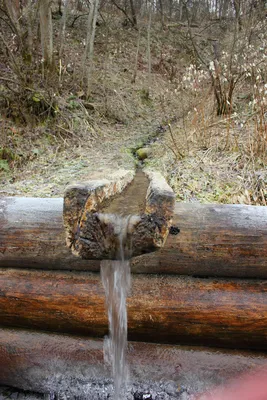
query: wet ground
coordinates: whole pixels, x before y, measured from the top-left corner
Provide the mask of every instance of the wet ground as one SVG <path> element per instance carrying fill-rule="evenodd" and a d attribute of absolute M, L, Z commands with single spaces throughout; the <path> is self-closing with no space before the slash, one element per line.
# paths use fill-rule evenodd
<path fill-rule="evenodd" d="M 26 391 L 19 390 L 14 388 L 6 387 L 0 387 L 0 400 L 77 400 L 154 400 L 193 400 L 195 390 L 181 386 L 177 386 L 173 381 L 153 383 L 148 383 L 144 384 L 140 383 L 135 383 L 128 387 L 124 392 L 121 399 L 113 399 L 113 385 L 111 381 L 107 380 L 101 383 L 97 382 L 93 382 L 89 385 L 86 385 L 86 387 L 84 396 L 75 396 L 65 393 L 54 393 L 42 394 Z"/>
<path fill-rule="evenodd" d="M 139 215 L 145 212 L 146 201 L 146 197 L 149 184 L 149 179 L 141 169 L 137 169 L 135 176 L 133 180 L 122 193 L 112 198 L 105 201 L 101 210 L 102 213 L 113 214 L 119 214 L 124 216 L 133 215 Z"/>

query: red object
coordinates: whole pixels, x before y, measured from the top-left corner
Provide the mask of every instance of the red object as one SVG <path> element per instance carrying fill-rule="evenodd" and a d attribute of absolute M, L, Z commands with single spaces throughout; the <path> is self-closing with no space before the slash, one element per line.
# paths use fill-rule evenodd
<path fill-rule="evenodd" d="M 267 365 L 265 369 L 255 370 L 249 374 L 245 374 L 234 380 L 226 386 L 218 388 L 208 393 L 206 393 L 197 398 L 197 400 L 267 400 Z"/>

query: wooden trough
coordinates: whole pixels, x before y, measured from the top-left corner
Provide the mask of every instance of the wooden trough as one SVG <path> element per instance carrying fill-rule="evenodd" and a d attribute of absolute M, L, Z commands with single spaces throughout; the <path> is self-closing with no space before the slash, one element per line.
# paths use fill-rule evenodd
<path fill-rule="evenodd" d="M 102 359 L 102 342 L 88 337 L 103 338 L 108 332 L 103 290 L 99 275 L 100 258 L 116 258 L 118 235 L 107 216 L 120 206 L 120 195 L 127 204 L 126 215 L 129 211 L 137 217 L 127 226 L 126 242 L 129 234 L 133 239 L 131 250 L 135 257 L 131 260 L 132 288 L 128 301 L 128 327 L 129 339 L 135 342 L 130 345 L 128 353 L 134 380 L 138 370 L 143 378 L 147 369 L 152 379 L 158 379 L 159 364 L 167 376 L 179 382 L 190 371 L 197 375 L 208 369 L 215 383 L 245 370 L 265 364 L 267 345 L 267 230 L 267 208 L 237 205 L 207 205 L 174 203 L 174 198 L 170 189 L 158 175 L 138 176 L 142 183 L 132 180 L 133 175 L 126 171 L 112 179 L 72 185 L 66 190 L 65 199 L 11 198 L 0 198 L 0 363 L 4 366 L 0 372 L 0 384 L 45 392 L 52 387 L 62 391 L 71 385 L 75 394 L 79 393 L 84 376 L 107 376 Z M 145 198 L 131 209 L 130 198 L 136 194 L 138 187 Z M 180 347 L 176 345 L 209 346 L 205 349 Z M 233 350 L 209 350 L 210 346 Z M 55 380 L 55 369 L 61 377 Z"/>

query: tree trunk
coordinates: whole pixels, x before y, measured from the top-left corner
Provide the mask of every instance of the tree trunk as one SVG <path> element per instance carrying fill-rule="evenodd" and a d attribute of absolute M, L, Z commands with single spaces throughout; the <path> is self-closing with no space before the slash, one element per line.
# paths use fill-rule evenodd
<path fill-rule="evenodd" d="M 20 32 L 20 26 L 19 22 L 20 12 L 20 4 L 19 0 L 5 0 L 5 3 L 8 14 L 10 19 L 18 31 Z"/>
<path fill-rule="evenodd" d="M 95 34 L 98 12 L 99 0 L 94 0 L 90 6 L 90 10 L 88 15 L 87 32 L 86 44 L 85 48 L 83 64 L 83 77 L 87 76 L 86 77 L 86 85 L 87 97 L 90 96 L 92 80 L 93 67 L 94 45 Z M 88 57 L 88 66 L 85 65 Z"/>
<path fill-rule="evenodd" d="M 128 331 L 130 340 L 151 342 L 202 345 L 236 348 L 267 349 L 266 333 L 267 303 L 267 281 L 225 280 L 215 280 L 173 276 L 133 275 L 131 294 L 128 300 Z M 49 272 L 7 269 L 0 271 L 0 318 L 2 326 L 34 329 L 99 337 L 103 337 L 109 332 L 105 308 L 104 292 L 98 274 L 53 271 Z"/>
<path fill-rule="evenodd" d="M 20 13 L 19 0 L 5 0 L 5 4 L 7 11 L 8 15 L 16 33 L 19 42 L 19 46 L 21 47 L 23 52 L 24 46 L 24 42 L 23 44 L 22 36 L 21 25 L 19 20 L 20 16 Z"/>
<path fill-rule="evenodd" d="M 159 9 L 160 13 L 161 21 L 162 28 L 164 28 L 164 17 L 163 4 L 162 0 L 158 0 L 159 5 Z"/>
<path fill-rule="evenodd" d="M 94 8 L 94 4 L 90 4 L 90 6 L 87 23 L 87 33 L 85 47 L 83 59 L 83 77 L 85 76 L 86 66 L 87 56 L 88 58 L 89 46 L 92 29 L 93 17 Z"/>
<path fill-rule="evenodd" d="M 152 11 L 152 7 L 150 3 L 149 5 L 149 14 L 148 18 L 149 18 L 148 22 L 147 31 L 147 53 L 148 71 L 148 75 L 146 93 L 146 97 L 148 101 L 149 97 L 151 86 L 151 71 L 152 67 L 151 62 L 151 27 Z"/>
<path fill-rule="evenodd" d="M 174 2 L 173 0 L 169 0 L 168 3 L 168 16 L 169 20 L 171 20 L 173 15 L 173 8 Z"/>
<path fill-rule="evenodd" d="M 77 0 L 76 4 L 77 10 L 77 11 L 82 12 L 83 10 L 83 1 L 81 0 Z"/>
<path fill-rule="evenodd" d="M 130 2 L 131 16 L 132 22 L 133 20 L 133 24 L 136 28 L 137 24 L 137 19 L 135 6 L 133 0 L 129 0 Z"/>
<path fill-rule="evenodd" d="M 94 54 L 94 47 L 95 35 L 97 18 L 98 14 L 99 0 L 94 0 L 93 5 L 93 15 L 92 26 L 89 43 L 89 49 L 88 60 L 89 66 L 88 64 L 87 79 L 87 97 L 88 99 L 91 93 L 92 79 L 93 70 Z"/>
<path fill-rule="evenodd" d="M 73 398 L 80 398 L 81 393 L 85 393 L 86 382 L 96 381 L 96 377 L 102 382 L 110 377 L 108 369 L 104 366 L 103 357 L 103 342 L 82 337 L 53 334 L 30 331 L 5 329 L 0 328 L 0 384 L 43 393 L 50 393 L 67 392 Z M 175 382 L 179 386 L 191 386 L 196 387 L 196 379 L 206 387 L 220 384 L 237 376 L 241 373 L 265 365 L 267 361 L 266 354 L 249 352 L 245 351 L 241 352 L 208 348 L 173 346 L 144 343 L 130 342 L 128 346 L 128 353 L 127 357 L 131 372 L 131 380 L 146 383 L 151 381 L 170 380 Z"/>
<path fill-rule="evenodd" d="M 183 19 L 183 11 L 184 5 L 182 0 L 179 0 L 179 21 L 182 21 Z"/>
<path fill-rule="evenodd" d="M 63 54 L 64 44 L 65 39 L 66 23 L 67 18 L 68 6 L 69 0 L 65 0 L 64 8 L 63 13 L 62 21 L 61 23 L 60 40 L 59 57 L 61 59 Z M 60 2 L 60 11 L 61 9 L 61 0 Z"/>
<path fill-rule="evenodd" d="M 58 0 L 58 11 L 59 15 L 60 15 L 64 14 L 62 12 L 62 0 Z M 63 7 L 66 7 L 66 3 L 65 6 Z"/>
<path fill-rule="evenodd" d="M 26 19 L 27 27 L 27 48 L 25 56 L 28 62 L 32 63 L 33 51 L 33 7 L 31 1 L 32 0 L 28 0 L 27 3 L 25 15 Z"/>
<path fill-rule="evenodd" d="M 139 273 L 160 273 L 181 274 L 203 276 L 218 276 L 248 278 L 267 278 L 266 260 L 267 256 L 267 208 L 259 206 L 231 205 L 207 205 L 176 203 L 173 226 L 165 244 L 164 248 L 155 253 L 137 257 L 132 260 L 132 271 Z M 0 262 L 0 267 L 24 267 L 50 269 L 69 269 L 99 271 L 99 261 L 82 260 L 72 255 L 71 251 L 67 248 L 63 223 L 63 199 L 13 198 L 1 198 L 0 203 Z M 177 225 L 181 231 L 175 236 Z"/>
<path fill-rule="evenodd" d="M 44 66 L 50 69 L 53 65 L 53 30 L 52 23 L 51 4 L 51 0 L 42 0 L 39 5 L 40 21 L 41 42 Z"/>
<path fill-rule="evenodd" d="M 132 78 L 131 82 L 132 84 L 136 82 L 136 80 L 138 69 L 139 52 L 140 46 L 140 41 L 141 33 L 139 28 L 138 32 L 137 43 L 136 53 L 135 64 Z"/>
<path fill-rule="evenodd" d="M 227 17 L 227 13 L 229 6 L 229 0 L 222 0 L 220 6 L 220 18 L 226 19 L 225 18 Z"/>
<path fill-rule="evenodd" d="M 233 99 L 233 95 L 235 86 L 235 82 L 233 76 L 227 83 L 227 85 L 221 82 L 221 75 L 220 66 L 217 58 L 214 62 L 215 67 L 215 71 L 214 76 L 211 71 L 211 76 L 214 93 L 217 105 L 217 116 L 225 115 L 229 115 L 232 113 L 233 103 L 232 105 Z"/>
<path fill-rule="evenodd" d="M 241 10 L 241 1 L 239 0 L 233 0 L 233 2 L 235 13 L 235 17 L 238 23 L 239 31 L 243 30 L 242 29 L 242 25 Z"/>

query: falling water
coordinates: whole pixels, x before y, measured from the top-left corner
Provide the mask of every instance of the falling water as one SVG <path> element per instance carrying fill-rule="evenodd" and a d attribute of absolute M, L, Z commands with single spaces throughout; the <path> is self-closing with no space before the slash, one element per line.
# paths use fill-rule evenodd
<path fill-rule="evenodd" d="M 118 239 L 117 248 L 117 260 L 105 260 L 101 261 L 101 275 L 106 297 L 106 305 L 108 313 L 109 327 L 109 337 L 105 340 L 104 347 L 104 353 L 105 361 L 111 364 L 114 383 L 114 400 L 120 400 L 122 387 L 127 382 L 128 374 L 128 367 L 126 361 L 127 337 L 127 308 L 126 301 L 130 288 L 130 263 L 129 261 L 131 254 L 128 237 L 131 230 L 131 225 L 135 223 L 138 217 L 133 216 L 123 217 L 116 215 L 108 215 L 102 214 L 102 219 L 107 218 L 112 221 L 115 235 Z"/>

